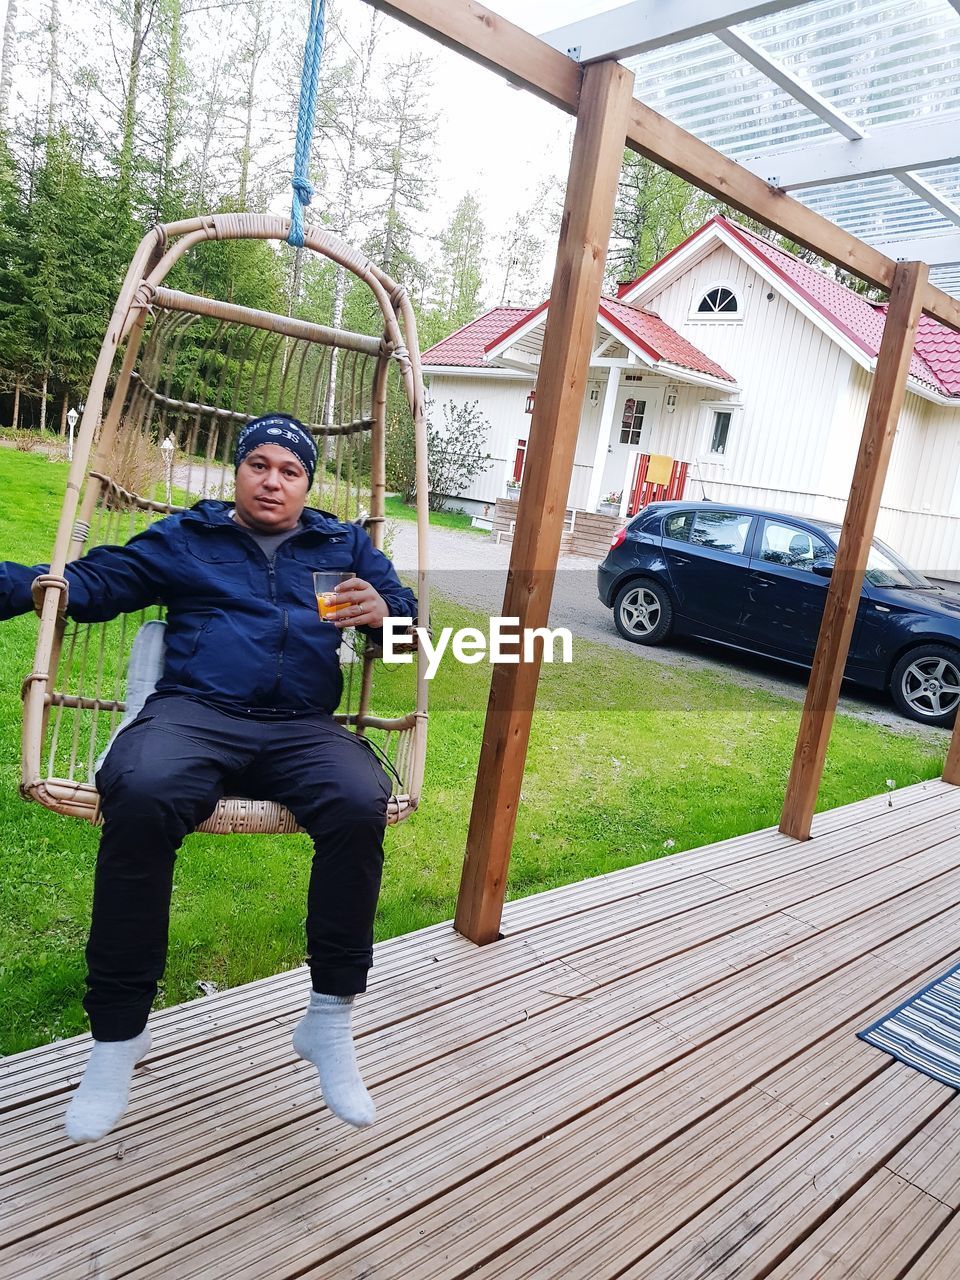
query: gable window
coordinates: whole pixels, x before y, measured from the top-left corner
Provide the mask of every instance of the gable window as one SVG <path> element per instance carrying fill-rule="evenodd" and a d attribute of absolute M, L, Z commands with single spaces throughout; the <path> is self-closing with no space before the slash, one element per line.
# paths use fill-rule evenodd
<path fill-rule="evenodd" d="M 723 315 L 734 316 L 739 314 L 740 309 L 737 297 L 731 289 L 725 286 L 718 286 L 709 290 L 701 299 L 696 309 L 697 315 Z"/>
<path fill-rule="evenodd" d="M 713 414 L 713 426 L 709 453 L 722 455 L 726 453 L 729 431 L 732 415 L 730 411 L 717 410 Z"/>
<path fill-rule="evenodd" d="M 634 445 L 639 443 L 642 430 L 646 401 L 629 398 L 625 402 L 621 421 L 620 438 L 620 443 Z"/>

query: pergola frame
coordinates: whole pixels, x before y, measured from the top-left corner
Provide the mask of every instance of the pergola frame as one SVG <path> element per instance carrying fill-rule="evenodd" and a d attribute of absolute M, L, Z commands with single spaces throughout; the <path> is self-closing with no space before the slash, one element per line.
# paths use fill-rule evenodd
<path fill-rule="evenodd" d="M 373 5 L 578 117 L 529 441 L 527 470 L 519 505 L 503 612 L 519 618 L 520 628 L 545 626 L 548 617 L 614 204 L 623 144 L 890 294 L 890 303 L 806 698 L 779 829 L 793 838 L 808 839 L 873 532 L 921 311 L 960 331 L 960 302 L 930 285 L 922 262 L 899 263 L 794 200 L 628 95 L 632 74 L 611 58 L 584 66 L 472 0 L 366 0 Z M 481 945 L 497 939 L 540 663 L 494 666 L 455 924 L 460 932 Z M 960 786 L 960 722 L 945 763 L 944 780 Z M 676 39 L 676 24 L 695 7 L 683 1 L 657 7 L 675 29 L 661 44 Z M 790 7 L 790 0 L 743 6 L 743 18 Z"/>
<path fill-rule="evenodd" d="M 808 203 L 840 221 L 869 215 L 901 220 L 896 210 L 907 192 L 947 223 L 960 223 L 960 212 L 947 195 L 918 175 L 917 170 L 957 165 L 958 116 L 937 115 L 933 120 L 871 127 L 858 123 L 816 89 L 813 79 L 791 68 L 751 36 L 745 24 L 757 25 L 782 13 L 788 18 L 805 0 L 769 0 L 765 3 L 746 4 L 741 0 L 672 0 L 669 4 L 648 0 L 633 1 L 544 33 L 543 41 L 583 63 L 608 59 L 644 59 L 666 48 L 677 51 L 682 64 L 684 45 L 699 38 L 711 36 L 807 112 L 833 129 L 836 139 L 785 148 L 765 146 L 759 154 L 739 157 L 740 162 L 780 190 L 810 189 L 872 178 L 887 178 L 891 182 L 845 195 L 840 189 L 825 194 L 826 206 L 815 198 Z M 910 246 L 892 230 L 868 238 L 891 257 L 902 261 L 911 257 Z M 705 69 L 712 59 L 704 43 L 702 54 Z M 937 265 L 960 266 L 958 256 Z M 949 1 L 960 15 L 960 0 Z M 812 173 L 814 182 L 803 180 Z"/>

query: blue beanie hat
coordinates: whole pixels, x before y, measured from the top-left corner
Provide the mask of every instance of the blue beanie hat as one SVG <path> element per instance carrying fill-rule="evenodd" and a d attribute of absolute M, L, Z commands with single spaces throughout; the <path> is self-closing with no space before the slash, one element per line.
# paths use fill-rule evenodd
<path fill-rule="evenodd" d="M 246 456 L 260 446 L 270 444 L 276 445 L 294 454 L 304 467 L 308 477 L 308 484 L 312 485 L 316 468 L 317 452 L 315 441 L 303 424 L 293 417 L 282 414 L 270 414 L 250 421 L 240 430 L 234 452 L 234 466 L 238 467 Z"/>

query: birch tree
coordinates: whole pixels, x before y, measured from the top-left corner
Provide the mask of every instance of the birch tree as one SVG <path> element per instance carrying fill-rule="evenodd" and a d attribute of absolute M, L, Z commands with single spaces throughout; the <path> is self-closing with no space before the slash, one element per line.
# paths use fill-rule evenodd
<path fill-rule="evenodd" d="M 5 130 L 9 125 L 9 111 L 14 68 L 16 64 L 16 24 L 18 5 L 18 0 L 7 0 L 7 8 L 4 23 L 2 39 L 2 54 L 0 54 L 0 129 Z"/>

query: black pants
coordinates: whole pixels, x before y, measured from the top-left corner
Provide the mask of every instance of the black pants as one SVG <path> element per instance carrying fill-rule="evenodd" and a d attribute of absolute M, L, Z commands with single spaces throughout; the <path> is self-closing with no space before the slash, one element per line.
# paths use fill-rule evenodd
<path fill-rule="evenodd" d="M 174 862 L 183 837 L 209 816 L 220 797 L 229 793 L 274 800 L 287 806 L 315 842 L 308 893 L 306 928 L 308 955 L 314 990 L 345 996 L 363 991 L 372 961 L 373 921 L 381 881 L 386 805 L 391 785 L 371 748 L 324 714 L 271 722 L 225 713 L 195 699 L 158 694 L 117 738 L 97 776 L 104 820 L 96 870 L 85 1004 L 95 1039 L 116 1040 L 134 1037 L 143 1029 L 165 965 Z"/>

